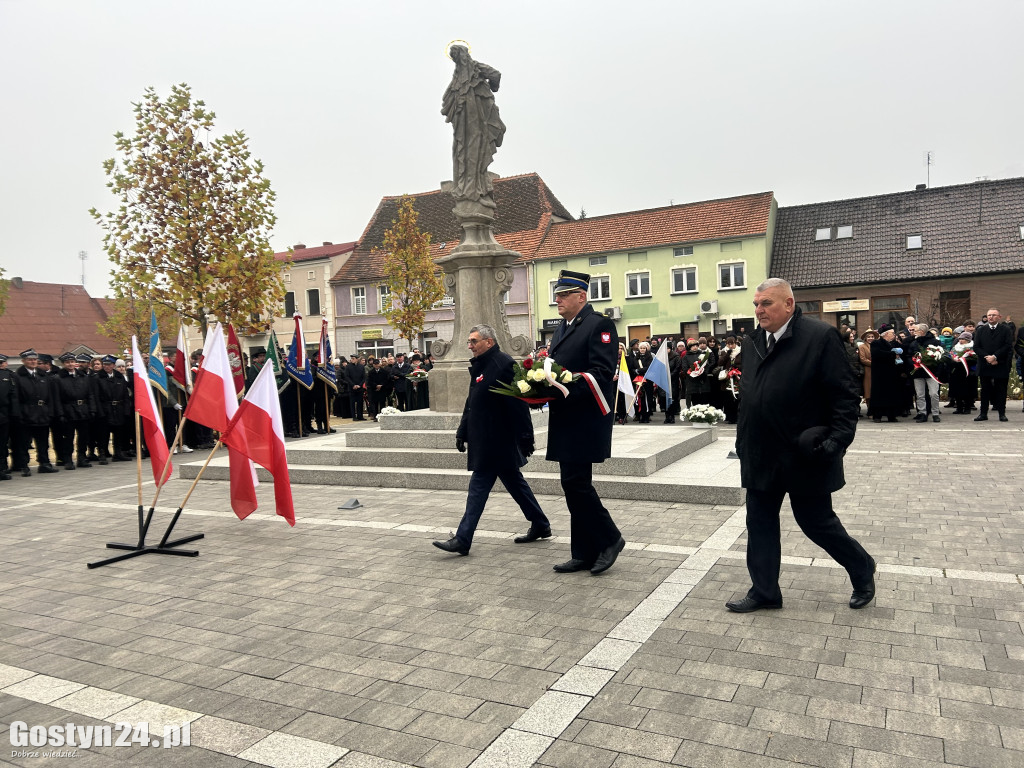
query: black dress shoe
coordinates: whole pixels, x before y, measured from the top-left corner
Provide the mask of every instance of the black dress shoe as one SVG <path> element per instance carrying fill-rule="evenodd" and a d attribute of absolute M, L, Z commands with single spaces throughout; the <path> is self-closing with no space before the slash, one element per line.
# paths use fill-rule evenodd
<path fill-rule="evenodd" d="M 623 550 L 625 543 L 624 539 L 620 536 L 617 542 L 616 542 L 601 552 L 597 558 L 591 569 L 591 574 L 596 575 L 609 569 L 615 562 L 619 553 Z"/>
<path fill-rule="evenodd" d="M 941 421 L 941 417 L 937 414 L 933 414 L 932 417 L 932 421 L 937 423 Z"/>
<path fill-rule="evenodd" d="M 1006 422 L 1010 420 L 1002 413 L 1000 413 L 999 417 L 999 421 L 1002 422 Z"/>
<path fill-rule="evenodd" d="M 738 613 L 748 613 L 763 609 L 782 609 L 782 601 L 774 602 L 764 602 L 748 596 L 736 601 L 731 601 L 726 603 L 726 607 L 730 611 Z"/>
<path fill-rule="evenodd" d="M 39 466 L 38 471 L 39 474 L 46 474 L 57 473 L 58 469 L 51 464 L 45 464 Z"/>
<path fill-rule="evenodd" d="M 461 556 L 465 556 L 469 554 L 469 548 L 461 543 L 453 534 L 450 539 L 446 541 L 436 541 L 432 542 L 434 546 L 444 551 L 451 553 L 456 553 Z"/>
<path fill-rule="evenodd" d="M 915 421 L 918 422 L 926 422 L 928 417 L 927 418 L 927 414 L 920 413 L 915 416 Z"/>
<path fill-rule="evenodd" d="M 574 558 L 562 563 L 553 566 L 553 571 L 560 573 L 568 573 L 589 570 L 594 564 L 584 560 Z"/>
<path fill-rule="evenodd" d="M 73 470 L 76 468 L 74 463 L 71 461 L 67 461 L 69 462 L 64 463 L 64 469 L 67 470 Z"/>
<path fill-rule="evenodd" d="M 850 609 L 859 609 L 868 605 L 875 598 L 875 584 L 874 575 L 877 568 L 876 564 L 872 559 L 872 572 L 870 577 L 868 583 L 853 590 L 849 603 Z"/>
<path fill-rule="evenodd" d="M 77 466 L 80 468 L 91 468 L 92 465 L 90 461 L 86 460 L 79 460 Z"/>
<path fill-rule="evenodd" d="M 21 475 L 24 477 L 31 477 L 31 472 L 30 468 L 26 467 L 21 469 Z"/>
<path fill-rule="evenodd" d="M 988 416 L 986 414 L 982 414 L 974 418 L 974 421 L 984 421 L 988 420 Z"/>
<path fill-rule="evenodd" d="M 8 471 L 4 470 L 5 471 L 0 471 L 0 481 L 8 480 L 12 480 L 12 475 Z"/>
<path fill-rule="evenodd" d="M 108 461 L 107 457 L 100 457 L 98 461 L 99 465 L 103 466 L 108 465 Z"/>
<path fill-rule="evenodd" d="M 115 454 L 112 458 L 112 462 L 127 462 L 132 460 L 129 457 L 125 455 Z"/>
<path fill-rule="evenodd" d="M 888 420 L 887 418 L 888 423 L 898 423 L 898 419 L 895 417 L 888 417 Z"/>
<path fill-rule="evenodd" d="M 525 543 L 529 543 L 537 540 L 550 538 L 552 534 L 550 527 L 541 529 L 532 526 L 526 534 L 514 538 L 514 542 L 518 544 Z"/>

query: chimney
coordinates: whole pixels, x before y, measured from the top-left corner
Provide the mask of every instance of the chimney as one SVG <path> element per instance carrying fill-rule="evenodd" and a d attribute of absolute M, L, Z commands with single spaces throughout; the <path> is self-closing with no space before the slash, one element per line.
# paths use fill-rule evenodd
<path fill-rule="evenodd" d="M 293 250 L 298 250 L 305 249 L 307 245 L 301 243 L 293 245 Z"/>
<path fill-rule="evenodd" d="M 323 241 L 322 245 L 325 246 L 330 246 L 334 244 L 330 241 Z"/>
<path fill-rule="evenodd" d="M 923 191 L 927 189 L 927 184 L 917 184 L 915 188 L 915 191 Z"/>
<path fill-rule="evenodd" d="M 23 278 L 19 277 L 14 277 L 9 281 L 13 287 L 17 289 L 23 289 Z"/>

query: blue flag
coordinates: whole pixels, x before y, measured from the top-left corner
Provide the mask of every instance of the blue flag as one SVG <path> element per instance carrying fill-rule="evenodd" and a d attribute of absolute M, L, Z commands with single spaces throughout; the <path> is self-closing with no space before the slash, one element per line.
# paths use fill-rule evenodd
<path fill-rule="evenodd" d="M 284 363 L 285 371 L 295 380 L 308 389 L 312 389 L 314 382 L 314 376 L 311 370 L 310 363 L 305 351 L 304 339 L 301 330 L 301 317 L 297 312 L 294 317 L 296 325 L 288 355 Z"/>
<path fill-rule="evenodd" d="M 654 357 L 647 371 L 645 378 L 655 384 L 665 392 L 666 402 L 666 409 L 672 402 L 672 392 L 670 382 L 670 374 L 668 360 L 668 341 L 665 340 Z"/>
<path fill-rule="evenodd" d="M 148 370 L 148 378 L 151 384 L 156 387 L 166 398 L 168 384 L 167 373 L 162 360 L 163 355 L 160 342 L 159 333 L 155 311 L 151 309 L 151 321 Z"/>
<path fill-rule="evenodd" d="M 327 327 L 327 320 L 323 318 L 322 325 L 318 356 L 318 365 L 316 373 L 317 377 L 324 381 L 329 386 L 337 392 L 337 374 L 333 364 L 331 347 Z"/>

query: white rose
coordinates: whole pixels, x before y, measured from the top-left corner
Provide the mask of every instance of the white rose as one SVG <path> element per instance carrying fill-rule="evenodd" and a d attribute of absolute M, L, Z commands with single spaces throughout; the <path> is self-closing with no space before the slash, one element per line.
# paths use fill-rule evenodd
<path fill-rule="evenodd" d="M 526 378 L 539 382 L 544 380 L 544 371 L 534 368 L 529 371 Z"/>
<path fill-rule="evenodd" d="M 562 383 L 568 383 L 572 381 L 572 373 L 567 370 L 563 370 L 560 378 Z"/>
<path fill-rule="evenodd" d="M 521 393 L 525 394 L 531 390 L 531 387 L 529 383 L 523 380 L 518 380 L 517 385 Z"/>

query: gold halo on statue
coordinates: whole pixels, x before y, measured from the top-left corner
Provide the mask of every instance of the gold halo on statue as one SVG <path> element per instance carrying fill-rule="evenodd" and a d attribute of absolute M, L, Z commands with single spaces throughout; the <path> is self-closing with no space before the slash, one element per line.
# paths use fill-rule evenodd
<path fill-rule="evenodd" d="M 468 52 L 471 53 L 471 47 L 467 41 L 460 39 L 454 39 L 447 44 L 445 50 L 445 56 L 451 60 L 450 51 L 453 46 L 457 44 L 460 44 L 467 49 Z"/>

